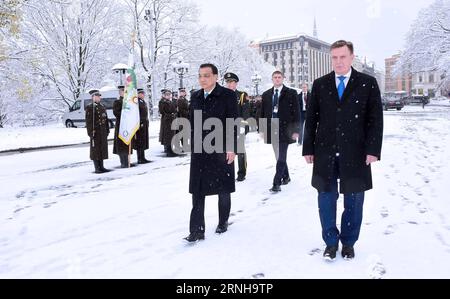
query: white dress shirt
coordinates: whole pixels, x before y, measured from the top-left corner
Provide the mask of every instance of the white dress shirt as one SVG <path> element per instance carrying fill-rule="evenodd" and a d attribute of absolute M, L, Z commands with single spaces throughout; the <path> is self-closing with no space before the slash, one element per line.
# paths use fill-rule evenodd
<path fill-rule="evenodd" d="M 208 94 L 208 96 L 212 94 L 211 93 L 215 90 L 216 86 L 216 84 L 213 89 L 209 91 L 204 90 L 204 93 L 205 95 Z M 206 96 L 205 97 L 206 99 Z"/>
<path fill-rule="evenodd" d="M 307 95 L 307 91 L 306 93 L 302 92 L 303 107 L 303 111 L 304 111 L 308 110 L 306 109 L 307 105 L 307 101 L 306 103 L 305 98 Z"/>
<path fill-rule="evenodd" d="M 276 93 L 276 90 L 278 90 L 278 97 L 280 98 L 282 90 L 283 90 L 284 86 L 283 84 L 282 86 L 277 88 L 278 87 L 274 87 L 274 91 L 273 96 L 272 103 L 274 102 L 274 98 Z"/>
<path fill-rule="evenodd" d="M 352 69 L 350 69 L 350 70 L 347 74 L 343 75 L 347 78 L 344 81 L 345 87 L 347 87 L 349 81 L 352 73 Z M 340 84 L 340 82 L 341 82 L 339 78 L 342 75 L 335 74 L 336 78 L 336 88 L 338 88 Z"/>

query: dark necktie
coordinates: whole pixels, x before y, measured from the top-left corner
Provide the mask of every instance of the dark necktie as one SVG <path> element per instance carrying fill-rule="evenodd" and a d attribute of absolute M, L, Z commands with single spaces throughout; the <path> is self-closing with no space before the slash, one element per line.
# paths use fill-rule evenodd
<path fill-rule="evenodd" d="M 279 117 L 278 116 L 278 112 L 279 96 L 279 90 L 277 89 L 276 88 L 275 93 L 273 100 L 273 116 L 272 114 L 273 118 Z"/>

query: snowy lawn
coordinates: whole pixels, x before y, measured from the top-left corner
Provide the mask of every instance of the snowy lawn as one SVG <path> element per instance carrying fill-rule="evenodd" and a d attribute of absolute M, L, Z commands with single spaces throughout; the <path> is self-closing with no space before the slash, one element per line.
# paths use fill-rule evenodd
<path fill-rule="evenodd" d="M 2 151 L 22 149 L 43 147 L 69 145 L 84 143 L 88 143 L 90 141 L 85 128 L 68 129 L 62 124 L 55 124 L 39 127 L 34 127 L 14 128 L 8 127 L 0 130 L 0 152 Z M 159 133 L 159 121 L 152 123 L 152 128 L 151 132 L 152 136 L 157 136 Z M 114 138 L 114 129 L 111 129 L 111 132 L 109 136 L 110 139 Z"/>
<path fill-rule="evenodd" d="M 324 246 L 321 235 L 316 192 L 310 185 L 312 167 L 306 165 L 301 155 L 301 147 L 290 147 L 288 161 L 293 182 L 284 188 L 282 193 L 274 196 L 269 193 L 275 169 L 274 155 L 270 146 L 264 145 L 255 134 L 248 137 L 249 172 L 247 181 L 238 184 L 234 195 L 230 231 L 220 236 L 214 234 L 218 219 L 217 197 L 208 198 L 206 214 L 207 231 L 206 240 L 195 245 L 186 245 L 181 239 L 187 236 L 191 201 L 188 191 L 189 157 L 168 159 L 163 157 L 156 138 L 160 126 L 152 123 L 151 151 L 147 154 L 156 162 L 127 170 L 116 169 L 120 161 L 112 153 L 105 165 L 115 171 L 100 177 L 92 173 L 93 167 L 88 159 L 88 147 L 0 156 L 0 278 L 284 278 L 450 278 L 450 198 L 448 194 L 450 171 L 450 109 L 446 107 L 410 107 L 399 112 L 386 112 L 386 127 L 382 161 L 373 167 L 375 189 L 366 195 L 365 215 L 361 238 L 356 247 L 356 259 L 348 263 L 339 257 L 335 263 L 327 263 L 321 258 Z M 33 135 L 40 133 L 38 128 L 33 134 L 1 131 L 2 149 L 27 144 L 34 146 Z M 84 129 L 71 130 L 55 126 L 55 141 L 86 141 Z M 25 141 L 13 140 L 21 136 Z M 339 204 L 342 212 L 342 199 Z"/>

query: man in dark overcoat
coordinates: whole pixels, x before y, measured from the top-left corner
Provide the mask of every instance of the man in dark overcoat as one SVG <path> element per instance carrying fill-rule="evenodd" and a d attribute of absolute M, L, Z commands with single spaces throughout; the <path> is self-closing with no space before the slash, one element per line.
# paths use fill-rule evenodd
<path fill-rule="evenodd" d="M 332 45 L 331 50 L 332 61 L 334 72 L 316 80 L 313 85 L 311 98 L 308 103 L 303 150 L 307 163 L 314 164 L 312 184 L 319 192 L 319 209 L 322 228 L 322 236 L 327 246 L 324 253 L 324 258 L 328 260 L 335 260 L 340 241 L 343 246 L 341 254 L 344 259 L 353 259 L 355 255 L 354 246 L 359 237 L 363 215 L 363 207 L 365 195 L 365 191 L 372 189 L 372 183 L 371 164 L 380 160 L 383 135 L 383 111 L 379 87 L 375 78 L 359 72 L 352 68 L 354 56 L 354 48 L 352 42 L 338 41 Z M 341 231 L 336 226 L 336 212 L 339 193 L 344 194 L 344 210 L 341 223 Z"/>
<path fill-rule="evenodd" d="M 193 199 L 193 206 L 190 219 L 190 234 L 186 239 L 189 243 L 205 239 L 205 222 L 204 213 L 206 196 L 219 195 L 219 223 L 216 230 L 217 234 L 225 233 L 228 229 L 228 222 L 231 206 L 231 193 L 235 193 L 235 167 L 234 163 L 237 149 L 237 128 L 234 124 L 237 118 L 236 96 L 234 92 L 217 84 L 218 76 L 218 68 L 211 64 L 205 64 L 200 67 L 199 74 L 199 83 L 202 89 L 192 93 L 190 113 L 192 149 L 191 157 L 190 180 L 189 190 Z M 209 134 L 214 134 L 214 130 L 223 140 L 214 139 L 207 143 Z M 217 125 L 204 129 L 205 124 L 212 121 Z M 227 120 L 231 121 L 233 125 L 227 127 Z"/>

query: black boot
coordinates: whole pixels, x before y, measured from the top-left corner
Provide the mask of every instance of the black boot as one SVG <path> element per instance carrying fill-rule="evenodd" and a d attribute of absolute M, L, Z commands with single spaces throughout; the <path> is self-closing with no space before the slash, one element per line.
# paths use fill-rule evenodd
<path fill-rule="evenodd" d="M 323 256 L 325 260 L 330 261 L 334 261 L 336 258 L 336 254 L 338 250 L 338 246 L 327 246 L 324 252 Z"/>
<path fill-rule="evenodd" d="M 355 254 L 354 247 L 352 246 L 346 246 L 344 245 L 342 249 L 342 257 L 346 260 L 351 260 L 355 258 Z"/>
<path fill-rule="evenodd" d="M 128 157 L 128 155 L 119 155 L 121 166 L 121 168 L 129 168 Z"/>
<path fill-rule="evenodd" d="M 102 174 L 103 172 L 101 170 L 100 161 L 96 160 L 93 160 L 94 165 L 95 169 L 95 173 L 98 174 Z"/>
<path fill-rule="evenodd" d="M 282 185 L 288 185 L 291 181 L 290 177 L 282 179 Z"/>
<path fill-rule="evenodd" d="M 281 192 L 281 188 L 280 185 L 273 185 L 273 186 L 270 190 L 270 192 L 274 193 L 278 193 Z"/>
<path fill-rule="evenodd" d="M 167 157 L 171 158 L 173 157 L 177 157 L 179 156 L 175 153 L 173 151 L 171 146 L 170 146 L 166 149 L 168 150 L 167 155 Z"/>
<path fill-rule="evenodd" d="M 184 238 L 184 240 L 190 243 L 196 242 L 199 241 L 204 240 L 205 238 L 204 232 L 193 232 L 195 233 L 191 233 L 188 237 Z"/>
<path fill-rule="evenodd" d="M 229 224 L 227 223 L 229 222 L 226 222 L 222 224 L 219 224 L 216 230 L 216 234 L 222 234 L 226 232 L 227 232 Z"/>
<path fill-rule="evenodd" d="M 99 160 L 100 167 L 100 171 L 103 173 L 107 173 L 112 171 L 109 170 L 104 167 L 104 162 L 103 160 Z"/>
<path fill-rule="evenodd" d="M 152 162 L 148 160 L 145 157 L 145 150 L 138 150 L 137 154 L 138 156 L 138 164 L 147 164 Z"/>

